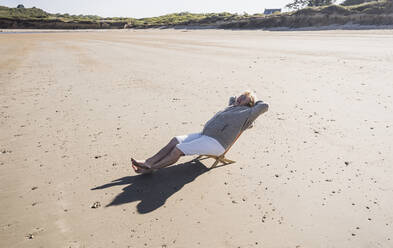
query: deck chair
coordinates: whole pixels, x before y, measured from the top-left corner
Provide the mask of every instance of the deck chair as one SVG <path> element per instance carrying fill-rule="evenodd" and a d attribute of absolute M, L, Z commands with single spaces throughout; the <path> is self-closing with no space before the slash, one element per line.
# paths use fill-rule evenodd
<path fill-rule="evenodd" d="M 242 133 L 241 131 L 237 136 L 232 144 L 227 148 L 223 154 L 219 156 L 209 155 L 201 155 L 196 158 L 195 161 L 203 160 L 206 159 L 211 158 L 215 159 L 215 161 L 211 167 L 208 169 L 211 169 L 223 166 L 237 162 L 226 158 L 225 159 L 225 155 L 230 149 L 240 136 Z M 217 165 L 221 162 L 223 164 L 219 165 Z"/>

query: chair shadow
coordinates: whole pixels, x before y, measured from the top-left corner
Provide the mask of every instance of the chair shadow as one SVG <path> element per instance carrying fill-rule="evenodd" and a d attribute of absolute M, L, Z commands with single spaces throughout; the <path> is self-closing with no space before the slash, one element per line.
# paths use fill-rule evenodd
<path fill-rule="evenodd" d="M 108 188 L 113 186 L 128 185 L 123 190 L 123 192 L 116 196 L 106 207 L 124 204 L 136 201 L 140 201 L 137 206 L 138 213 L 145 214 L 153 211 L 164 205 L 167 199 L 182 188 L 185 185 L 195 180 L 199 176 L 210 170 L 200 162 L 195 160 L 189 162 L 161 169 L 152 174 L 122 177 L 104 185 L 93 188 L 90 190 L 96 190 Z"/>

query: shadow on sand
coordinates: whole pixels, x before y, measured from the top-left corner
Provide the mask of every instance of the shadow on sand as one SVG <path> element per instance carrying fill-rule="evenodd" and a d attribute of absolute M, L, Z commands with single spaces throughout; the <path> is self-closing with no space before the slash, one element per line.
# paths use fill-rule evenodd
<path fill-rule="evenodd" d="M 182 188 L 185 185 L 195 180 L 196 178 L 209 170 L 201 162 L 193 160 L 189 162 L 161 169 L 152 174 L 144 175 L 139 175 L 123 177 L 115 180 L 107 184 L 90 189 L 93 190 L 103 189 L 114 186 L 125 185 L 127 186 L 123 188 L 123 192 L 116 196 L 106 207 L 110 206 L 119 205 L 136 201 L 141 201 L 137 206 L 137 211 L 142 214 L 151 212 L 164 205 L 167 199 Z"/>

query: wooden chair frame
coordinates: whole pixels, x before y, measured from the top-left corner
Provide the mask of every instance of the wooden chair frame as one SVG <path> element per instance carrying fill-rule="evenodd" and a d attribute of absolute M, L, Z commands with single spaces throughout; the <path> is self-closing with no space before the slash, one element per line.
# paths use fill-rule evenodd
<path fill-rule="evenodd" d="M 198 156 L 195 160 L 202 160 L 206 159 L 211 158 L 215 159 L 215 161 L 211 167 L 208 169 L 211 169 L 223 166 L 237 162 L 226 158 L 225 159 L 225 155 L 230 149 L 240 136 L 242 133 L 241 131 L 237 136 L 232 144 L 227 148 L 223 154 L 219 156 L 209 155 L 202 155 Z M 223 164 L 219 165 L 217 164 L 221 162 Z"/>

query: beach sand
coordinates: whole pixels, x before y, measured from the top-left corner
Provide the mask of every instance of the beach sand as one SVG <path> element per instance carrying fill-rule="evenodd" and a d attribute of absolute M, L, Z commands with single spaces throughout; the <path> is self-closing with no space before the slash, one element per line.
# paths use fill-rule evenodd
<path fill-rule="evenodd" d="M 205 30 L 118 30 L 101 32 L 0 33 L 0 247 L 265 247 L 269 248 L 364 247 L 393 247 L 393 30 L 346 30 L 282 32 Z M 141 160 L 152 155 L 174 136 L 200 131 L 207 120 L 226 106 L 229 97 L 240 93 L 245 89 L 255 90 L 259 98 L 269 103 L 271 109 L 258 119 L 254 127 L 243 134 L 227 155 L 238 163 L 207 171 L 213 161 L 190 162 L 194 157 L 183 157 L 177 164 L 150 175 L 135 175 L 129 162 L 131 156 Z"/>

